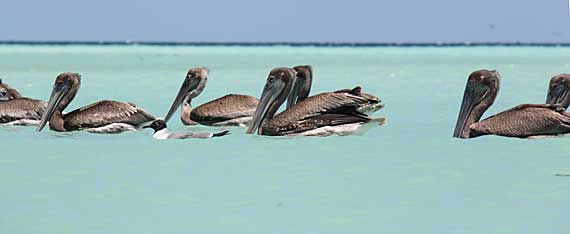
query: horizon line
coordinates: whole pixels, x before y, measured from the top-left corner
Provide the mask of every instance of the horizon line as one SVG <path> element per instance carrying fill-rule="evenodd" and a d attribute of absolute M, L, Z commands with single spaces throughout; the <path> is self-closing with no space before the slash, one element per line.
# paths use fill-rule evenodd
<path fill-rule="evenodd" d="M 570 42 L 213 42 L 199 41 L 195 42 L 173 41 L 133 41 L 129 40 L 123 41 L 115 41 L 111 40 L 107 41 L 71 40 L 68 41 L 60 40 L 0 40 L 0 45 L 137 45 L 160 46 L 281 46 L 304 47 L 446 47 L 469 46 L 530 46 L 553 47 L 570 47 Z"/>

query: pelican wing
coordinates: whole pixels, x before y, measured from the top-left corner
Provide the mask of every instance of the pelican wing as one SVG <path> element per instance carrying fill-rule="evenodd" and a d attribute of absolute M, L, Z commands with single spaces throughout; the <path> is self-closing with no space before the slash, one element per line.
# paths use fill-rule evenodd
<path fill-rule="evenodd" d="M 366 122 L 370 120 L 368 116 L 357 111 L 358 108 L 364 104 L 370 102 L 367 99 L 354 95 L 349 92 L 334 92 L 330 93 L 323 93 L 309 97 L 293 106 L 289 109 L 277 115 L 263 124 L 263 134 L 272 135 L 287 135 L 307 131 L 326 126 L 332 126 L 353 123 Z"/>
<path fill-rule="evenodd" d="M 191 120 L 204 124 L 208 124 L 225 121 L 233 119 L 252 116 L 255 111 L 259 101 L 255 98 L 251 96 L 234 94 L 230 94 L 201 105 L 193 109 L 191 113 Z"/>
<path fill-rule="evenodd" d="M 155 119 L 155 117 L 131 103 L 104 100 L 78 109 L 64 115 L 65 125 L 66 129 L 74 129 L 95 128 L 104 126 L 115 123 L 124 123 L 136 126 Z"/>
<path fill-rule="evenodd" d="M 490 117 L 484 120 L 470 126 L 473 137 L 483 135 L 496 135 L 514 137 L 519 137 L 523 138 L 531 136 L 552 135 L 556 135 L 570 133 L 570 114 L 564 113 L 564 109 L 558 105 L 542 104 L 523 104 Z"/>
<path fill-rule="evenodd" d="M 47 107 L 47 103 L 43 101 L 25 98 L 18 99 L 14 99 L 2 102 L 0 102 L 0 123 L 6 123 L 18 120 L 26 119 L 31 120 L 40 120 Z"/>
<path fill-rule="evenodd" d="M 296 105 L 272 118 L 279 121 L 298 121 L 320 115 L 325 114 L 341 114 L 356 115 L 355 110 L 362 105 L 368 103 L 367 99 L 347 93 L 332 92 L 334 93 L 323 93 L 309 97 Z"/>
<path fill-rule="evenodd" d="M 366 99 L 370 102 L 374 103 L 378 103 L 380 102 L 380 98 L 368 93 L 362 92 L 362 88 L 359 86 L 356 87 L 352 89 L 343 89 L 335 91 L 335 93 L 347 93 L 358 96 L 362 98 Z"/>

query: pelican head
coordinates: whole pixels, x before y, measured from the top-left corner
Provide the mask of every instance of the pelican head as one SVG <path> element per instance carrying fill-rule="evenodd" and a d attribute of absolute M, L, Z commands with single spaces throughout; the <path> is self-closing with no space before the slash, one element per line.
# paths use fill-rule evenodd
<path fill-rule="evenodd" d="M 202 67 L 197 67 L 189 70 L 179 90 L 177 95 L 174 100 L 164 120 L 167 123 L 176 110 L 183 102 L 185 100 L 189 102 L 201 93 L 205 87 L 207 80 L 209 72 L 208 68 Z"/>
<path fill-rule="evenodd" d="M 5 85 L 2 81 L 2 79 L 0 79 L 0 101 L 6 101 L 19 98 L 22 98 L 22 96 L 17 90 L 12 88 L 6 84 Z"/>
<path fill-rule="evenodd" d="M 53 86 L 51 94 L 48 103 L 47 108 L 42 117 L 39 125 L 36 131 L 41 131 L 44 127 L 47 122 L 51 120 L 52 116 L 57 112 L 60 114 L 69 104 L 75 96 L 79 88 L 81 76 L 77 73 L 68 73 L 70 72 L 58 75 Z"/>
<path fill-rule="evenodd" d="M 478 122 L 483 114 L 493 103 L 499 90 L 499 86 L 500 76 L 498 72 L 494 70 L 479 70 L 470 74 L 466 86 L 458 118 L 456 124 L 453 136 L 459 138 L 468 138 L 470 133 L 470 127 L 473 123 Z"/>
<path fill-rule="evenodd" d="M 561 104 L 566 110 L 570 104 L 570 74 L 560 74 L 551 78 L 549 85 L 548 93 L 547 95 L 546 104 Z"/>
<path fill-rule="evenodd" d="M 272 118 L 278 109 L 283 103 L 289 94 L 290 93 L 292 84 L 295 78 L 295 70 L 284 67 L 276 68 L 271 70 L 266 81 L 259 103 L 255 111 L 251 122 L 246 132 L 248 134 L 253 134 L 256 130 L 260 131 L 260 127 L 266 118 Z"/>
<path fill-rule="evenodd" d="M 288 109 L 304 99 L 309 96 L 310 91 L 312 83 L 312 79 L 313 71 L 312 66 L 308 65 L 300 65 L 293 68 L 296 73 L 293 85 L 292 84 L 291 92 L 287 100 L 286 108 Z"/>

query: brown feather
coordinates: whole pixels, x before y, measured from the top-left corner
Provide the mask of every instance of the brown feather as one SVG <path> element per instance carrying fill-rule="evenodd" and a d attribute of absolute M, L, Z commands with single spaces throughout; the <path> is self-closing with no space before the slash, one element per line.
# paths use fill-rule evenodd
<path fill-rule="evenodd" d="M 556 135 L 570 133 L 570 115 L 564 113 L 564 109 L 557 105 L 541 104 L 523 104 L 492 116 L 470 126 L 471 132 L 471 137 L 490 134 L 504 136 L 525 138 L 530 136 L 549 135 Z"/>
<path fill-rule="evenodd" d="M 142 109 L 136 107 L 134 104 L 107 100 L 103 100 L 67 113 L 63 117 L 65 121 L 65 129 L 70 130 L 74 130 L 88 128 L 95 128 L 105 126 L 114 123 L 124 123 L 136 126 L 153 120 L 156 118 Z"/>
<path fill-rule="evenodd" d="M 256 109 L 258 104 L 258 99 L 248 95 L 230 94 L 201 105 L 193 109 L 191 113 L 191 120 L 195 121 L 202 124 L 210 124 L 214 122 L 219 122 L 239 118 L 252 116 Z"/>
<path fill-rule="evenodd" d="M 43 101 L 25 98 L 18 99 L 14 99 L 2 102 L 0 102 L 0 123 L 6 123 L 18 120 L 25 119 L 36 120 L 40 120 L 47 107 L 47 103 Z"/>
<path fill-rule="evenodd" d="M 264 122 L 262 126 L 262 131 L 264 135 L 284 135 L 302 132 L 325 126 L 331 126 L 351 123 L 366 122 L 370 120 L 369 117 L 356 111 L 357 108 L 369 102 L 367 99 L 353 95 L 349 92 L 333 92 L 329 93 L 323 93 L 309 97 L 287 110 Z"/>

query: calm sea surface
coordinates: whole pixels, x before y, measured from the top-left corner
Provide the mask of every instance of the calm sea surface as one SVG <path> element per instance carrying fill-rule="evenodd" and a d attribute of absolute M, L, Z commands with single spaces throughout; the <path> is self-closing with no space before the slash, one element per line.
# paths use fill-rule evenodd
<path fill-rule="evenodd" d="M 570 137 L 533 140 L 510 139 L 490 136 L 460 141 L 451 137 L 468 73 L 478 69 L 496 69 L 502 74 L 501 91 L 495 103 L 486 116 L 522 103 L 544 103 L 549 78 L 557 73 L 570 72 L 570 47 L 390 47 L 350 48 L 284 47 L 50 46 L 0 45 L 0 78 L 31 98 L 48 99 L 55 78 L 60 72 L 72 71 L 82 74 L 82 87 L 68 111 L 104 99 L 133 102 L 157 116 L 163 116 L 168 109 L 188 69 L 194 66 L 207 66 L 211 71 L 206 89 L 193 103 L 200 104 L 229 93 L 260 95 L 268 72 L 272 67 L 311 64 L 314 68 L 313 94 L 361 85 L 365 91 L 378 95 L 387 106 L 375 115 L 389 119 L 386 126 L 374 128 L 362 136 L 315 138 L 278 138 L 244 135 L 244 128 L 230 128 L 232 136 L 208 140 L 158 141 L 152 139 L 152 130 L 116 135 L 97 135 L 79 132 L 58 133 L 47 130 L 38 134 L 33 127 L 0 127 L 0 234 L 54 233 L 108 234 L 179 233 L 352 233 L 453 234 L 510 233 L 514 234 L 570 233 L 570 177 L 561 177 L 554 174 L 570 174 Z M 170 128 L 180 130 L 220 130 L 206 127 L 184 127 L 177 116 L 170 122 Z"/>

